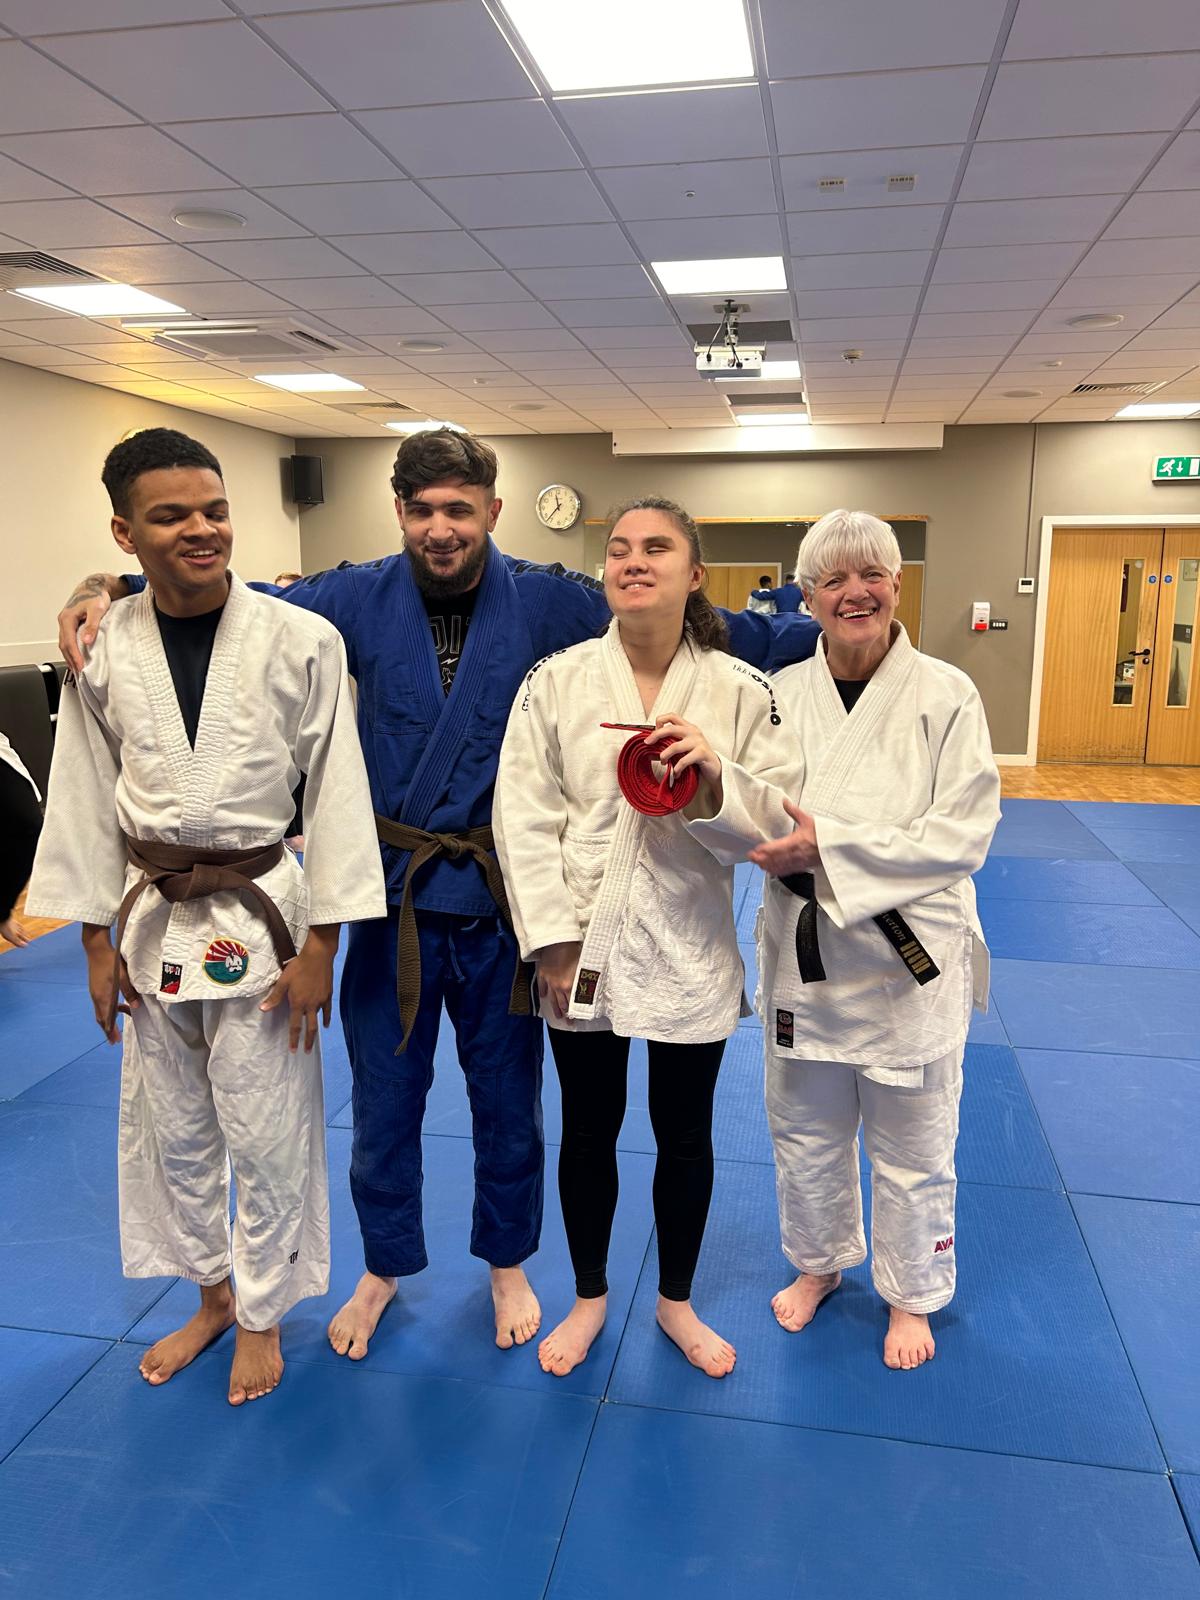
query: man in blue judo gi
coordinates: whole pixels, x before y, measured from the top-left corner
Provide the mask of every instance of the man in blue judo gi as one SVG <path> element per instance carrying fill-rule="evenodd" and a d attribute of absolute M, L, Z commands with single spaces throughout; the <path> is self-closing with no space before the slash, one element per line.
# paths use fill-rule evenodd
<path fill-rule="evenodd" d="M 489 1264 L 497 1345 L 523 1344 L 537 1333 L 542 1313 L 522 1265 L 538 1247 L 543 1206 L 542 1023 L 531 1011 L 529 977 L 521 969 L 491 835 L 491 803 L 501 740 L 518 687 L 536 660 L 602 632 L 609 616 L 601 584 L 580 574 L 503 555 L 491 539 L 503 503 L 496 497 L 497 455 L 484 441 L 448 428 L 411 435 L 398 450 L 392 484 L 405 546 L 400 553 L 304 578 L 279 593 L 283 601 L 313 609 L 340 628 L 358 690 L 358 718 L 388 886 L 389 917 L 351 928 L 341 988 L 341 1013 L 353 1075 L 351 1189 L 363 1237 L 366 1271 L 328 1330 L 334 1351 L 361 1360 L 400 1278 L 423 1270 L 421 1129 L 443 1005 L 451 1019 L 471 1105 L 476 1190 L 470 1251 Z M 727 613 L 734 653 L 767 671 L 812 654 L 819 631 L 809 618 Z M 88 644 L 108 603 L 140 585 L 99 573 L 83 583 L 60 616 L 60 643 L 69 662 L 77 658 L 76 633 Z"/>

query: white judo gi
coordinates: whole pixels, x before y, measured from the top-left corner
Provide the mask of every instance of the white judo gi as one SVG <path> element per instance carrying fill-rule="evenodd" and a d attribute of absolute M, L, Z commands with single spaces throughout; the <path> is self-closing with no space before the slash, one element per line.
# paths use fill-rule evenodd
<path fill-rule="evenodd" d="M 784 1252 L 799 1270 L 822 1275 L 866 1260 L 856 1136 L 860 1119 L 873 1172 L 873 1277 L 888 1303 L 916 1313 L 940 1309 L 954 1294 L 954 1163 L 963 1056 L 972 1007 L 987 1009 L 988 961 L 970 876 L 983 862 L 999 817 L 999 781 L 981 700 L 971 681 L 956 668 L 915 651 L 901 625 L 893 623 L 894 642 L 851 713 L 845 711 L 823 650 L 774 679 L 782 713 L 799 734 L 803 762 L 774 793 L 764 789 L 745 806 L 743 789 L 730 791 L 720 814 L 692 830 L 726 860 L 739 860 L 753 843 L 791 830 L 779 807 L 784 792 L 813 817 L 821 862 L 813 874 L 823 983 L 800 980 L 795 933 L 805 901 L 769 877 L 756 929 L 760 978 L 757 1005 L 764 1023 L 766 1102 L 774 1142 Z M 872 918 L 896 910 L 940 972 L 922 986 Z"/>
<path fill-rule="evenodd" d="M 290 851 L 256 882 L 278 907 L 298 950 L 309 927 L 385 915 L 382 872 L 341 638 L 325 620 L 254 593 L 234 576 L 215 637 L 194 750 L 184 728 L 149 589 L 108 611 L 77 687 L 64 686 L 46 813 L 28 898 L 31 914 L 112 926 L 127 889 L 142 878 L 127 862 L 123 836 L 203 850 L 246 850 L 282 840 L 294 816 L 293 790 L 306 773 L 304 870 Z M 234 1273 L 239 1324 L 253 1331 L 271 1328 L 301 1298 L 326 1292 L 329 1266 L 329 1219 L 320 1050 L 289 1052 L 287 1003 L 266 1014 L 258 1008 L 281 971 L 262 912 L 249 894 L 229 890 L 172 906 L 151 886 L 131 910 L 121 949 L 141 1003 L 124 1025 L 119 1139 L 121 1246 L 126 1276 L 176 1275 L 212 1285 Z M 237 1184 L 237 1217 L 229 1223 L 230 1165 Z"/>
<path fill-rule="evenodd" d="M 554 943 L 583 942 L 568 1015 L 571 1027 L 674 1043 L 710 1042 L 730 1036 L 744 1011 L 744 974 L 732 911 L 732 871 L 692 836 L 690 819 L 715 809 L 711 788 L 704 782 L 686 811 L 663 817 L 644 816 L 625 800 L 617 784 L 617 757 L 630 732 L 601 728 L 602 721 L 647 725 L 668 711 L 698 725 L 721 760 L 725 795 L 739 795 L 742 809 L 753 804 L 757 783 L 778 781 L 796 766 L 797 742 L 777 711 L 771 684 L 761 672 L 728 655 L 680 644 L 650 715 L 644 709 L 615 621 L 603 636 L 547 658 L 533 668 L 514 704 L 501 752 L 493 815 L 495 837 L 523 959 Z"/>
<path fill-rule="evenodd" d="M 36 783 L 9 740 L 4 734 L 0 731 L 0 762 L 3 762 L 28 781 L 39 801 L 43 799 Z"/>

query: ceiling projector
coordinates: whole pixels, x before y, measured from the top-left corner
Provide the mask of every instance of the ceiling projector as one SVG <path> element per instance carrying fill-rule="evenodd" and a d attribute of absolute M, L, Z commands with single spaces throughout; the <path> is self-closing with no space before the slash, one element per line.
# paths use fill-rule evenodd
<path fill-rule="evenodd" d="M 697 371 L 706 378 L 727 381 L 731 379 L 761 379 L 765 346 L 751 346 L 734 344 L 716 347 L 697 344 L 695 348 Z"/>

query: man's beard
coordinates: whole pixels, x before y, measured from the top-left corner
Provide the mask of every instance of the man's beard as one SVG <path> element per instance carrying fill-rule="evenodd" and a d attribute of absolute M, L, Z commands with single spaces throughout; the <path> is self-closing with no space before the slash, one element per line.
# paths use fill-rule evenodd
<path fill-rule="evenodd" d="M 450 598 L 464 593 L 473 587 L 482 573 L 488 554 L 488 545 L 486 539 L 465 560 L 456 573 L 444 576 L 434 571 L 428 564 L 423 554 L 407 548 L 414 579 L 422 594 L 432 599 Z"/>

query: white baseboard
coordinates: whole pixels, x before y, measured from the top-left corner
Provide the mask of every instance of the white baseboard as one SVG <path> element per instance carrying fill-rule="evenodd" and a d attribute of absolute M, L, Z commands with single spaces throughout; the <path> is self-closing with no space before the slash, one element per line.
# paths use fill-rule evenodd
<path fill-rule="evenodd" d="M 994 759 L 998 766 L 1035 766 L 1037 761 L 1026 752 L 1018 754 L 994 754 Z"/>

